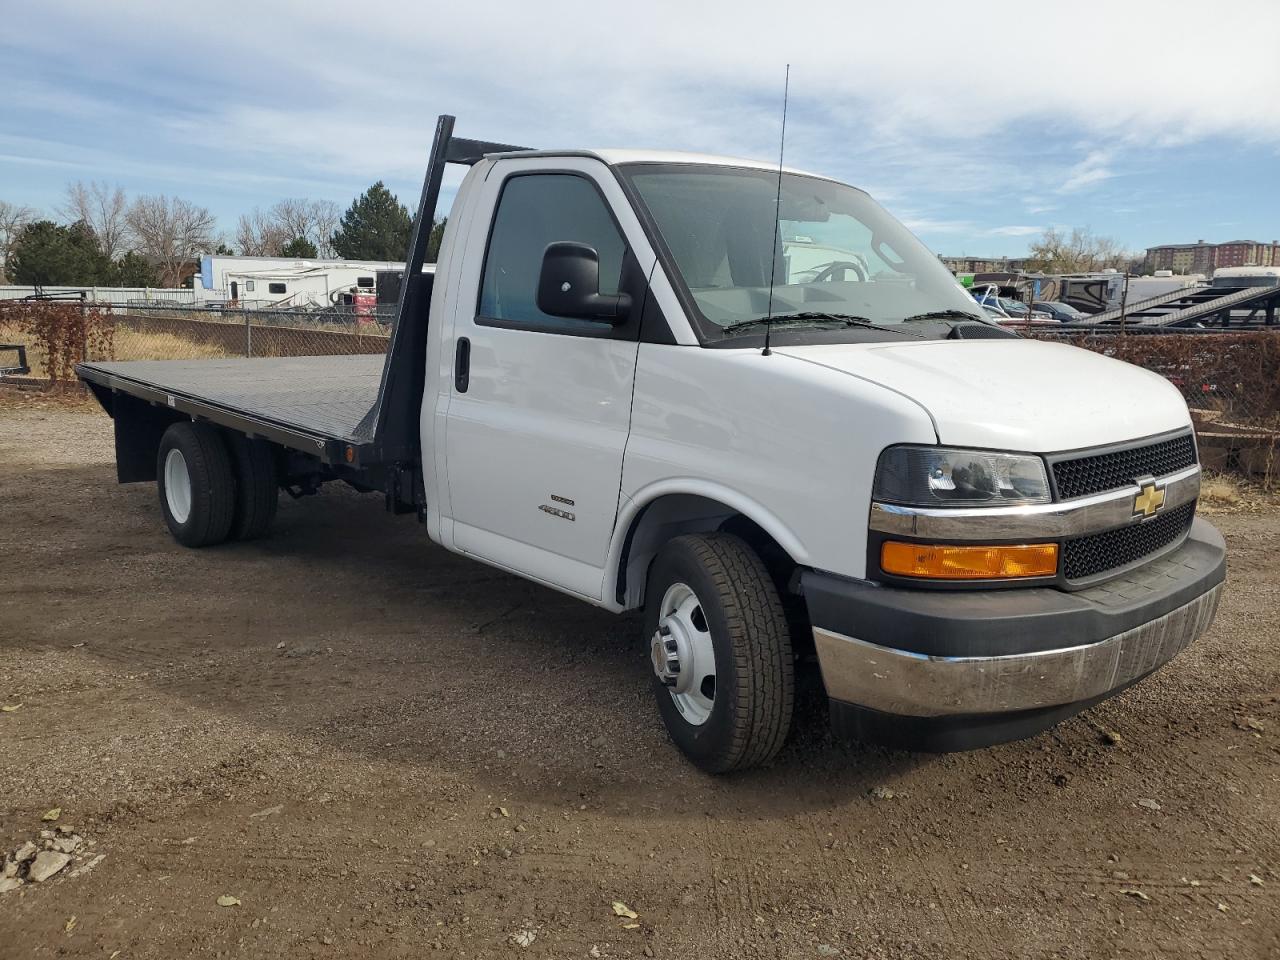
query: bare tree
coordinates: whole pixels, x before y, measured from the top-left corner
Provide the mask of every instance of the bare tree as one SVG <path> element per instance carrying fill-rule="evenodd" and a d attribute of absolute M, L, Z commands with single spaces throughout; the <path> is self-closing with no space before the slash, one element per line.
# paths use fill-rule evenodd
<path fill-rule="evenodd" d="M 235 236 L 235 245 L 243 256 L 279 256 L 283 247 L 293 236 L 287 233 L 271 214 L 255 208 L 251 214 L 240 216 Z"/>
<path fill-rule="evenodd" d="M 70 222 L 82 221 L 92 229 L 105 256 L 113 262 L 129 250 L 129 229 L 127 221 L 129 206 L 124 190 L 117 185 L 113 187 L 104 182 L 93 181 L 88 183 L 77 181 L 66 186 L 66 198 L 59 212 Z"/>
<path fill-rule="evenodd" d="M 1112 238 L 1094 235 L 1088 228 L 1075 227 L 1068 233 L 1050 226 L 1030 247 L 1029 260 L 1031 266 L 1047 273 L 1076 273 L 1091 272 L 1107 268 L 1125 269 L 1133 256 Z"/>
<path fill-rule="evenodd" d="M 287 235 L 287 241 L 300 237 L 311 239 L 312 222 L 310 212 L 310 202 L 304 199 L 288 198 L 275 203 L 270 211 L 271 217 Z"/>
<path fill-rule="evenodd" d="M 9 261 L 9 254 L 17 240 L 24 227 L 37 217 L 35 208 L 0 200 L 0 280 L 5 279 L 5 266 Z"/>
<path fill-rule="evenodd" d="M 236 243 L 242 254 L 253 256 L 280 256 L 284 247 L 295 238 L 303 238 L 315 245 L 319 258 L 333 258 L 332 237 L 340 219 L 339 207 L 331 201 L 288 198 L 275 203 L 266 212 L 259 208 L 239 218 L 236 235 Z"/>
<path fill-rule="evenodd" d="M 337 229 L 341 218 L 341 210 L 335 202 L 328 200 L 312 201 L 310 210 L 312 233 L 308 236 L 316 246 L 319 258 L 330 259 L 336 256 L 332 243 L 333 236 Z"/>
<path fill-rule="evenodd" d="M 190 203 L 180 198 L 163 195 L 137 197 L 129 207 L 128 224 L 136 239 L 139 251 L 157 265 L 164 285 L 176 287 L 181 284 L 193 261 L 213 246 L 215 219 L 208 209 Z"/>
<path fill-rule="evenodd" d="M 0 200 L 0 281 L 5 279 L 5 266 L 9 261 L 9 254 L 25 226 L 36 218 L 36 208 Z"/>
<path fill-rule="evenodd" d="M 33 221 L 37 214 L 36 210 L 28 206 L 14 204 L 0 200 L 0 280 L 5 276 L 5 265 L 18 236 L 27 225 Z"/>

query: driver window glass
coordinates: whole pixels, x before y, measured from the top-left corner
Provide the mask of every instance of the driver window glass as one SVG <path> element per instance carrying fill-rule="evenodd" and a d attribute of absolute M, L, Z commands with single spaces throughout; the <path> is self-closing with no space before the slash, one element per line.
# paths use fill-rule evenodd
<path fill-rule="evenodd" d="M 607 325 L 596 321 L 550 316 L 537 309 L 536 295 L 543 254 L 548 245 L 555 242 L 575 242 L 589 245 L 599 253 L 601 294 L 617 294 L 626 245 L 596 187 L 586 178 L 568 174 L 515 175 L 506 181 L 497 207 L 481 283 L 478 312 L 482 318 L 561 332 L 599 329 Z"/>

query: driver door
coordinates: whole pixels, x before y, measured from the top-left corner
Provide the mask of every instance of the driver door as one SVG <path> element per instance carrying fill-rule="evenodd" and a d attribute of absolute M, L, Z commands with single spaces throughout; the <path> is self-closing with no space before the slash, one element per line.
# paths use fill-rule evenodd
<path fill-rule="evenodd" d="M 624 449 L 628 438 L 640 315 L 648 269 L 635 260 L 634 242 L 621 227 L 613 205 L 627 202 L 604 164 L 580 157 L 497 161 L 488 175 L 473 238 L 485 244 L 479 275 L 469 274 L 475 297 L 464 287 L 455 321 L 455 349 L 467 353 L 466 377 L 455 377 L 446 426 L 447 468 L 454 548 L 589 599 L 601 599 L 605 557 L 617 514 Z M 535 295 L 546 245 L 564 241 L 587 244 L 599 253 L 601 294 L 615 293 L 629 284 L 634 306 L 623 325 L 551 316 L 538 309 Z"/>

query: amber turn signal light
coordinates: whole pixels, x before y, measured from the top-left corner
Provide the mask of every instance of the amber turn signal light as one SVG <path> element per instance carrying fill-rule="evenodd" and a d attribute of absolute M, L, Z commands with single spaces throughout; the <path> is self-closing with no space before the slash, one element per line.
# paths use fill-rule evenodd
<path fill-rule="evenodd" d="M 937 545 L 886 541 L 881 548 L 881 569 L 888 574 L 908 577 L 950 580 L 1003 579 L 1055 576 L 1057 571 L 1058 545 L 1053 543 L 1012 545 Z"/>

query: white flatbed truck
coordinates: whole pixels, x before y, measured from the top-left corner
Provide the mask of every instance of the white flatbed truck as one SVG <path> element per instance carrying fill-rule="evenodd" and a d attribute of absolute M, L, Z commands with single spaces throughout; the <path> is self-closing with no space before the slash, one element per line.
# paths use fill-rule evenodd
<path fill-rule="evenodd" d="M 1159 376 L 1081 349 L 1022 338 L 989 322 L 936 257 L 862 191 L 830 179 L 744 160 L 644 151 L 538 151 L 456 138 L 451 117 L 439 118 L 387 356 L 81 363 L 76 370 L 114 420 L 119 481 L 157 481 L 163 518 L 178 541 L 194 548 L 267 533 L 281 488 L 305 494 L 334 479 L 383 496 L 389 510 L 416 515 L 437 544 L 616 612 L 642 609 L 658 708 L 675 743 L 701 768 L 720 773 L 769 761 L 791 727 L 796 657 L 815 652 L 838 733 L 930 750 L 966 749 L 1033 734 L 1145 677 L 1181 651 L 1210 625 L 1226 573 L 1224 540 L 1195 514 L 1201 475 L 1190 417 L 1179 391 Z M 471 166 L 457 193 L 433 275 L 421 269 L 446 162 Z M 826 266 L 789 253 L 801 243 L 838 251 Z"/>

